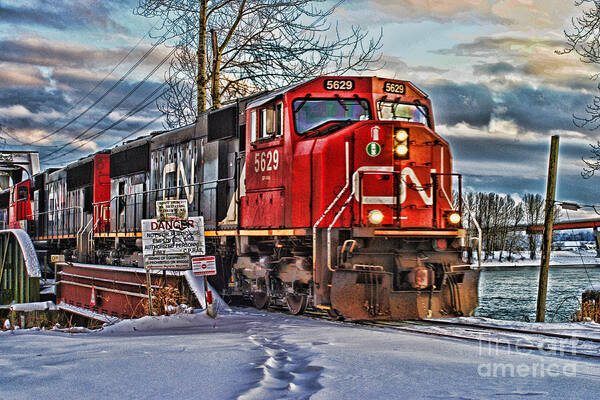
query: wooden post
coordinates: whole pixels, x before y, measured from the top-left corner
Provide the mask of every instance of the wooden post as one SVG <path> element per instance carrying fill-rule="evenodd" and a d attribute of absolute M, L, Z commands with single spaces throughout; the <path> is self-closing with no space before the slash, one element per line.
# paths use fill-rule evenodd
<path fill-rule="evenodd" d="M 554 213 L 554 207 L 557 177 L 558 152 L 559 136 L 556 135 L 551 137 L 551 147 L 549 160 L 547 184 L 545 208 L 545 219 L 542 243 L 541 259 L 539 279 L 537 304 L 536 315 L 536 322 L 545 322 L 545 314 L 547 290 L 549 262 L 552 241 Z"/>
<path fill-rule="evenodd" d="M 146 283 L 147 287 L 147 291 L 149 302 L 149 313 L 148 315 L 152 316 L 153 314 L 152 294 L 151 281 L 151 276 L 150 271 L 147 267 L 146 270 L 146 275 L 147 281 Z"/>

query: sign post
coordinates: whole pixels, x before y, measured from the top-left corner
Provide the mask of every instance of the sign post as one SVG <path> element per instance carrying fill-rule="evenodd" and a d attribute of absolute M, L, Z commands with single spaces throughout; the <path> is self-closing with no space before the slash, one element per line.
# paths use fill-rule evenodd
<path fill-rule="evenodd" d="M 149 301 L 149 313 L 148 315 L 152 316 L 153 314 L 152 292 L 151 285 L 151 278 L 150 269 L 146 268 L 146 275 L 147 281 L 146 281 L 148 297 Z"/>
<path fill-rule="evenodd" d="M 210 317 L 215 318 L 216 316 L 216 309 L 213 303 L 212 292 L 208 288 L 207 276 L 212 275 L 216 275 L 216 260 L 215 256 L 204 256 L 200 257 L 192 257 L 191 259 L 193 274 L 196 276 L 203 276 L 204 281 L 205 295 L 205 301 L 207 313 Z"/>

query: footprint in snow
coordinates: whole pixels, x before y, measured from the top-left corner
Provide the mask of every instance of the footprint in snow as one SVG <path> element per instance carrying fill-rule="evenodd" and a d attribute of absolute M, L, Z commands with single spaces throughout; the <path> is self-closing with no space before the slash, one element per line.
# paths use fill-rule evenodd
<path fill-rule="evenodd" d="M 312 353 L 293 344 L 285 343 L 280 334 L 258 330 L 249 336 L 249 340 L 257 347 L 263 350 L 265 355 L 254 364 L 261 376 L 259 381 L 238 397 L 239 400 L 260 399 L 307 399 L 322 388 L 318 381 L 324 367 L 311 365 Z"/>

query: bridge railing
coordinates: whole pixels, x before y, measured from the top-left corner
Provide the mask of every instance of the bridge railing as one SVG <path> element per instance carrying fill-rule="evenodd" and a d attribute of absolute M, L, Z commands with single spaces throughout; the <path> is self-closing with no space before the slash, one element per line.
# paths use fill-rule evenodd
<path fill-rule="evenodd" d="M 21 303 L 35 302 L 39 301 L 40 295 L 40 286 L 41 270 L 32 241 L 25 231 L 18 229 L 11 229 L 7 230 L 0 230 L 0 305 L 9 304 L 12 302 Z"/>

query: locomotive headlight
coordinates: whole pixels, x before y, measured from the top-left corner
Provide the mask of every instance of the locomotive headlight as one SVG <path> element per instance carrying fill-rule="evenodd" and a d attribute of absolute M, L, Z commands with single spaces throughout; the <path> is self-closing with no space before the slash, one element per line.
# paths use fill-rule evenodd
<path fill-rule="evenodd" d="M 397 128 L 394 131 L 394 154 L 395 158 L 400 159 L 407 159 L 409 156 L 409 133 L 407 129 Z"/>
<path fill-rule="evenodd" d="M 405 144 L 400 144 L 396 146 L 395 151 L 398 156 L 402 157 L 407 155 L 408 151 L 408 146 Z"/>
<path fill-rule="evenodd" d="M 398 142 L 403 142 L 407 140 L 408 138 L 408 133 L 406 130 L 402 129 L 396 131 L 395 137 Z"/>
<path fill-rule="evenodd" d="M 381 224 L 384 218 L 384 217 L 383 213 L 379 210 L 375 209 L 376 210 L 371 210 L 368 214 L 368 219 L 371 224 L 377 225 Z"/>
<path fill-rule="evenodd" d="M 449 214 L 448 215 L 448 221 L 453 225 L 458 225 L 461 221 L 461 215 L 457 212 L 453 212 Z"/>

